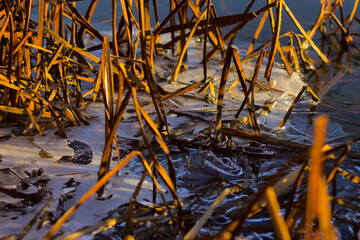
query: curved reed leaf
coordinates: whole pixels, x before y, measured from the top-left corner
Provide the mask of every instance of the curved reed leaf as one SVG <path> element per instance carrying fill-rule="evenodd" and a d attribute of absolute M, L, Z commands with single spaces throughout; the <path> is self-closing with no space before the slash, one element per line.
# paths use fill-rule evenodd
<path fill-rule="evenodd" d="M 83 203 L 102 187 L 107 183 L 109 179 L 113 176 L 132 159 L 136 156 L 140 156 L 142 154 L 138 151 L 132 151 L 119 163 L 112 169 L 103 176 L 90 190 L 79 199 L 79 201 L 66 212 L 64 214 L 54 225 L 50 230 L 42 239 L 45 240 L 51 239 L 51 238 L 61 227 L 75 212 Z"/>

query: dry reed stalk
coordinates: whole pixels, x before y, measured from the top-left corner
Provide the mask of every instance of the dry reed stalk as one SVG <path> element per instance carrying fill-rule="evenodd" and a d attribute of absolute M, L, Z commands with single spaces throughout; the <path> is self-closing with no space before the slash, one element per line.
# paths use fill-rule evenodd
<path fill-rule="evenodd" d="M 183 60 L 186 54 L 186 51 L 188 46 L 190 42 L 192 37 L 194 34 L 196 30 L 198 25 L 202 19 L 205 15 L 207 11 L 208 10 L 204 10 L 199 17 L 199 18 L 192 29 L 188 37 L 188 39 L 184 45 L 182 49 L 181 54 L 178 61 L 174 71 L 172 75 L 172 82 L 176 82 L 177 77 L 180 71 L 180 68 Z"/>
<path fill-rule="evenodd" d="M 256 81 L 257 76 L 259 72 L 261 65 L 261 64 L 266 53 L 267 52 L 263 49 L 259 56 L 257 61 L 255 67 L 252 79 L 251 80 L 250 86 L 246 93 L 244 91 L 245 96 L 243 101 L 237 112 L 234 117 L 234 119 L 237 119 L 247 103 L 251 110 L 252 107 L 252 112 L 249 112 L 249 116 L 252 121 L 252 126 L 257 133 L 260 133 L 259 128 L 256 123 L 256 119 L 253 108 L 254 100 L 253 98 L 254 94 L 254 89 Z M 250 95 L 251 97 L 252 95 L 251 100 L 250 102 L 249 99 Z"/>
<path fill-rule="evenodd" d="M 316 102 L 319 100 L 315 93 L 313 92 L 309 86 L 304 85 L 294 100 L 292 104 L 289 108 L 282 120 L 278 126 L 278 128 L 282 128 L 285 124 L 289 118 L 296 105 L 305 91 L 308 91 L 311 95 L 314 101 Z"/>
<path fill-rule="evenodd" d="M 111 64 L 112 66 L 110 55 L 110 50 L 109 41 L 107 37 L 104 38 L 102 57 L 102 60 L 100 68 L 100 79 L 97 80 L 101 82 L 103 92 L 105 109 L 105 136 L 106 142 L 113 142 L 114 138 L 115 138 L 115 134 L 110 134 L 112 128 L 113 128 L 115 114 L 114 109 L 114 85 L 113 74 Z M 98 180 L 100 180 L 108 171 L 110 167 L 111 157 L 111 152 L 112 144 L 108 149 L 104 149 L 103 157 L 102 157 L 99 171 Z M 98 192 L 98 196 L 101 197 L 103 193 L 104 188 L 100 188 Z M 114 128 L 117 129 L 117 126 Z M 121 101 L 120 99 L 117 101 Z"/>
<path fill-rule="evenodd" d="M 322 149 L 325 145 L 326 133 L 326 128 L 328 120 L 325 116 L 319 116 L 315 121 L 313 145 L 311 149 L 311 159 L 310 164 L 309 183 L 306 204 L 305 227 L 305 239 L 311 239 L 314 237 L 318 237 L 321 235 L 326 239 L 336 239 L 337 237 L 333 227 L 330 206 L 330 198 L 327 192 L 327 183 L 323 176 L 324 166 L 324 155 Z M 318 227 L 314 229 L 314 222 L 316 219 L 320 223 Z"/>
<path fill-rule="evenodd" d="M 271 47 L 269 55 L 269 58 L 264 75 L 264 77 L 269 81 L 267 82 L 271 83 L 270 79 L 271 71 L 275 58 L 276 50 L 279 48 L 276 46 L 279 46 L 279 38 L 281 26 L 282 12 L 282 10 L 283 6 L 281 2 L 277 1 L 276 4 L 276 13 L 277 13 L 275 25 L 273 28 L 273 35 Z M 270 12 L 271 20 L 272 18 L 272 12 Z M 269 12 L 271 10 L 270 8 Z"/>
<path fill-rule="evenodd" d="M 178 209 L 178 216 L 179 220 L 178 223 L 183 225 L 182 219 L 183 217 L 181 205 L 177 197 L 176 184 L 175 169 L 171 159 L 170 152 L 157 127 L 148 114 L 142 107 L 139 103 L 137 97 L 135 88 L 132 87 L 132 92 L 135 108 L 142 133 L 144 137 L 146 145 L 149 151 L 152 156 L 152 161 L 154 161 L 154 166 L 157 172 L 158 172 L 169 189 L 174 199 L 176 205 Z M 166 155 L 168 164 L 169 172 L 169 176 L 165 170 L 160 163 L 159 163 L 152 150 L 152 148 L 149 142 L 146 138 L 144 128 L 141 117 L 142 116 L 152 131 L 155 139 L 161 147 Z"/>
<path fill-rule="evenodd" d="M 282 217 L 280 207 L 274 189 L 271 187 L 267 187 L 265 197 L 266 195 L 268 213 L 269 211 L 274 226 L 277 239 L 288 240 L 292 239 L 287 228 L 284 218 Z"/>
<path fill-rule="evenodd" d="M 303 36 L 309 43 L 319 56 L 325 63 L 329 63 L 329 61 L 327 57 L 322 53 L 312 40 L 311 38 L 305 31 L 295 17 L 288 6 L 286 4 L 284 0 L 280 0 L 284 8 L 293 22 L 299 30 Z"/>
<path fill-rule="evenodd" d="M 222 108 L 225 91 L 226 82 L 228 77 L 230 66 L 232 54 L 232 47 L 229 46 L 227 49 L 223 68 L 218 92 L 217 105 L 217 109 L 215 127 L 216 140 L 219 141 L 220 139 L 220 131 L 222 124 Z"/>

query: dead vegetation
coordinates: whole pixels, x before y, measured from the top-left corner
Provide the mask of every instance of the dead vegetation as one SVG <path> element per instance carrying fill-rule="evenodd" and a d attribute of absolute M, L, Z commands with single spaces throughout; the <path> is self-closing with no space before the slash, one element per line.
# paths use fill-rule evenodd
<path fill-rule="evenodd" d="M 355 196 L 350 198 L 337 196 L 336 187 L 336 176 L 343 176 L 358 184 L 359 178 L 339 167 L 349 152 L 350 146 L 357 138 L 332 149 L 325 143 L 326 117 L 316 119 L 313 146 L 292 143 L 266 135 L 258 125 L 254 102 L 255 88 L 272 89 L 271 72 L 276 58 L 280 60 L 289 75 L 301 69 L 316 69 L 318 65 L 335 64 L 320 49 L 313 40 L 317 31 L 325 38 L 335 38 L 343 50 L 359 50 L 352 40 L 360 35 L 352 30 L 351 26 L 360 23 L 355 15 L 358 4 L 356 0 L 350 13 L 344 12 L 341 0 L 321 1 L 321 10 L 312 28 L 307 31 L 302 27 L 284 0 L 268 0 L 261 9 L 253 9 L 254 0 L 241 13 L 229 16 L 218 17 L 210 0 L 171 0 L 169 15 L 164 19 L 159 19 L 156 0 L 121 0 L 119 7 L 116 0 L 112 0 L 112 38 L 105 37 L 90 22 L 99 0 L 92 0 L 85 15 L 81 15 L 76 8 L 76 1 L 50 1 L 40 0 L 36 6 L 31 0 L 3 0 L 0 6 L 0 126 L 25 125 L 22 134 L 29 135 L 39 133 L 44 135 L 47 128 L 57 126 L 59 136 L 67 138 L 63 126 L 89 124 L 84 109 L 101 95 L 104 101 L 106 122 L 105 129 L 106 137 L 99 173 L 99 182 L 61 217 L 44 238 L 49 239 L 60 229 L 62 224 L 93 194 L 102 195 L 107 181 L 137 155 L 146 170 L 142 176 L 124 215 L 110 219 L 66 237 L 71 239 L 125 222 L 124 238 L 145 238 L 150 235 L 160 235 L 165 228 L 169 233 L 167 237 L 181 236 L 185 239 L 197 238 L 200 228 L 213 216 L 225 215 L 231 220 L 212 237 L 219 239 L 230 239 L 240 235 L 247 219 L 267 211 L 273 224 L 273 231 L 279 239 L 302 238 L 309 239 L 316 238 L 333 239 L 337 237 L 334 226 L 332 212 L 336 205 L 358 211 L 359 198 Z M 226 181 L 218 186 L 219 196 L 202 216 L 192 215 L 189 205 L 190 199 L 179 199 L 177 193 L 176 172 L 168 145 L 181 143 L 187 147 L 226 151 L 226 139 L 242 138 L 305 153 L 291 160 L 265 181 L 257 193 L 252 195 L 248 201 L 239 203 L 232 211 L 217 211 L 217 207 L 231 194 L 244 194 L 244 186 Z M 202 92 L 209 90 L 217 105 L 214 124 L 208 139 L 199 144 L 185 141 L 170 133 L 163 102 L 195 90 Z M 154 59 L 168 49 L 178 56 L 170 81 L 176 82 L 190 42 L 196 36 L 203 36 L 203 80 L 172 92 L 167 92 L 161 87 L 155 74 Z M 141 151 L 133 151 L 120 159 L 116 131 L 130 102 L 133 101 L 140 128 L 149 157 L 145 159 Z M 155 204 L 149 207 L 142 206 L 136 200 L 144 180 L 148 174 L 154 182 L 154 193 L 162 195 L 159 179 L 163 182 L 171 193 L 173 200 Z M 223 97 L 237 85 L 241 85 L 244 97 L 228 128 L 223 124 Z M 256 19 L 260 20 L 246 55 L 241 58 L 233 44 L 237 35 L 249 23 Z M 216 54 L 220 54 L 223 60 L 222 74 L 217 93 L 211 77 L 207 75 L 207 64 Z M 158 119 L 154 122 L 137 98 L 138 93 L 146 91 L 150 96 Z M 304 86 L 279 125 L 283 127 L 302 94 L 307 90 L 315 101 L 319 99 L 309 86 Z M 167 159 L 167 171 L 160 163 L 151 143 L 151 137 L 157 142 Z M 266 43 L 255 45 L 267 21 L 269 20 L 272 34 Z M 257 60 L 251 80 L 245 77 L 242 64 L 253 59 Z M 268 58 L 264 77 L 269 84 L 263 85 L 257 82 L 259 69 L 264 58 Z M 282 20 L 286 13 L 293 22 L 295 28 L 290 32 L 281 32 Z M 116 146 L 119 163 L 110 170 L 110 158 L 112 146 Z M 226 85 L 229 72 L 236 70 L 239 79 L 226 90 Z M 236 125 L 247 120 L 251 127 L 249 131 L 238 129 Z M 171 34 L 170 42 L 161 41 L 162 34 Z M 39 13 L 37 22 L 31 17 L 35 7 Z M 144 222 L 151 223 L 151 228 L 144 230 L 140 228 Z M 119 21 L 115 11 L 120 7 L 123 13 Z M 309 50 L 315 52 L 318 58 L 313 60 L 308 54 Z M 102 49 L 101 59 L 91 52 Z M 241 113 L 246 110 L 248 114 L 247 118 L 239 119 Z M 358 224 L 352 221 L 354 232 L 358 234 Z M 155 25 L 151 25 L 150 14 L 155 16 Z M 323 170 L 331 163 L 330 171 Z M 228 151 L 234 150 L 228 145 Z M 351 151 L 353 158 L 357 154 Z"/>

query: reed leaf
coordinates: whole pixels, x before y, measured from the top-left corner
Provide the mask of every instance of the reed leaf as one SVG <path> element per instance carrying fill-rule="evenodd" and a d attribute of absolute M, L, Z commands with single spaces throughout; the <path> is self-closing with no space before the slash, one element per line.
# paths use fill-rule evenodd
<path fill-rule="evenodd" d="M 136 156 L 141 156 L 141 153 L 138 151 L 132 151 L 119 163 L 112 169 L 108 172 L 85 194 L 79 199 L 77 203 L 73 206 L 66 212 L 64 214 L 54 225 L 50 230 L 42 239 L 42 240 L 46 240 L 51 239 L 51 238 L 61 227 L 75 212 L 83 203 L 102 187 L 107 183 L 109 179 L 113 176 L 132 159 Z"/>
<path fill-rule="evenodd" d="M 270 84 L 270 79 L 271 71 L 275 58 L 276 50 L 279 48 L 276 46 L 279 46 L 279 38 L 281 26 L 282 14 L 282 8 L 283 6 L 281 1 L 277 1 L 276 4 L 276 13 L 277 13 L 275 25 L 273 28 L 273 35 L 271 47 L 269 55 L 269 58 L 264 75 L 264 76 L 268 81 Z"/>
<path fill-rule="evenodd" d="M 278 126 L 278 128 L 279 128 L 283 127 L 289 118 L 296 105 L 305 91 L 308 91 L 311 95 L 313 99 L 313 100 L 317 102 L 319 100 L 315 93 L 313 92 L 309 86 L 306 86 L 304 85 L 294 100 L 292 104 L 289 108 L 282 120 Z"/>
<path fill-rule="evenodd" d="M 228 195 L 229 194 L 231 193 L 231 189 L 227 188 L 226 187 L 211 205 L 208 209 L 202 216 L 196 224 L 197 225 L 194 225 L 184 237 L 184 240 L 196 239 L 195 238 L 196 236 L 199 231 L 206 223 L 213 213 L 216 207 L 223 202 Z"/>
<path fill-rule="evenodd" d="M 347 171 L 341 168 L 338 168 L 337 171 L 338 174 L 348 179 L 357 184 L 360 184 L 360 178 L 356 176 L 355 176 Z"/>
<path fill-rule="evenodd" d="M 193 27 L 191 31 L 185 44 L 182 49 L 182 51 L 176 66 L 175 69 L 172 74 L 171 81 L 172 82 L 176 82 L 178 75 L 179 74 L 182 62 L 186 53 L 187 48 L 196 30 L 198 25 L 202 19 L 205 15 L 207 11 L 205 9 L 201 14 L 198 20 Z"/>
<path fill-rule="evenodd" d="M 274 226 L 277 239 L 290 240 L 291 238 L 284 219 L 281 214 L 281 212 L 279 204 L 277 200 L 276 194 L 273 188 L 271 186 L 266 189 L 265 194 L 267 202 L 267 206 L 268 212 L 269 212 Z"/>
<path fill-rule="evenodd" d="M 220 134 L 220 130 L 222 126 L 222 110 L 223 100 L 225 92 L 225 88 L 230 68 L 231 61 L 232 55 L 232 48 L 233 47 L 229 46 L 226 52 L 226 56 L 222 72 L 219 89 L 218 91 L 217 104 L 217 109 L 215 125 L 215 130 L 216 140 L 219 141 Z"/>

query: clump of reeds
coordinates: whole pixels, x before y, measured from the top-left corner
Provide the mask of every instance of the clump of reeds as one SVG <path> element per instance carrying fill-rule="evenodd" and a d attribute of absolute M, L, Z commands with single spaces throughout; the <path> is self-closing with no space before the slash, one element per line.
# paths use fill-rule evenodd
<path fill-rule="evenodd" d="M 119 22 L 116 15 L 117 1 L 112 0 L 112 38 L 105 37 L 90 22 L 96 11 L 97 0 L 92 0 L 85 15 L 81 15 L 76 8 L 76 1 L 50 1 L 40 0 L 36 7 L 31 0 L 10 1 L 4 0 L 0 7 L 0 123 L 4 126 L 15 124 L 25 124 L 24 134 L 32 134 L 36 131 L 43 135 L 48 127 L 56 125 L 60 136 L 65 137 L 64 124 L 76 125 L 89 124 L 83 112 L 88 103 L 96 100 L 101 92 L 104 100 L 106 121 L 105 132 L 106 140 L 100 167 L 98 183 L 61 217 L 44 238 L 49 239 L 76 210 L 85 201 L 96 192 L 100 197 L 107 181 L 130 160 L 138 156 L 146 169 L 129 203 L 127 215 L 101 223 L 98 228 L 126 221 L 125 237 L 132 235 L 137 227 L 137 211 L 133 210 L 136 199 L 146 175 L 151 177 L 157 192 L 162 196 L 157 176 L 161 178 L 172 194 L 174 201 L 165 203 L 143 210 L 150 215 L 159 212 L 161 217 L 168 214 L 167 223 L 173 226 L 174 235 L 182 234 L 187 239 L 193 239 L 215 209 L 229 194 L 240 191 L 238 186 L 225 187 L 213 205 L 188 232 L 184 226 L 188 218 L 182 208 L 183 203 L 177 197 L 175 171 L 167 144 L 171 141 L 166 118 L 167 114 L 162 102 L 200 88 L 201 92 L 209 88 L 217 103 L 214 135 L 213 146 L 225 136 L 237 137 L 309 151 L 311 157 L 304 156 L 297 162 L 298 168 L 286 174 L 289 169 L 285 166 L 278 174 L 282 180 L 270 182 L 250 203 L 243 205 L 232 216 L 233 220 L 216 235 L 220 239 L 229 239 L 240 233 L 245 219 L 261 211 L 265 205 L 273 221 L 275 232 L 279 238 L 288 239 L 300 232 L 308 239 L 322 233 L 328 240 L 334 236 L 329 203 L 341 205 L 342 199 L 336 197 L 335 190 L 331 199 L 327 192 L 327 184 L 335 179 L 338 174 L 351 175 L 338 167 L 345 156 L 351 142 L 334 149 L 324 149 L 324 119 L 320 118 L 316 125 L 313 147 L 288 143 L 262 134 L 255 114 L 254 105 L 255 85 L 272 90 L 271 71 L 277 56 L 289 75 L 303 67 L 313 66 L 318 63 L 306 54 L 308 44 L 315 51 L 321 63 L 330 64 L 330 61 L 312 40 L 318 29 L 324 37 L 331 33 L 341 35 L 341 46 L 351 47 L 353 38 L 359 35 L 351 32 L 351 25 L 360 22 L 355 15 L 359 1 L 355 1 L 353 11 L 346 17 L 343 11 L 341 0 L 321 1 L 321 11 L 312 29 L 307 33 L 297 20 L 284 0 L 269 0 L 261 9 L 254 9 L 252 0 L 242 13 L 219 18 L 210 0 L 196 0 L 170 1 L 170 12 L 164 20 L 159 19 L 156 0 L 152 2 L 154 11 L 150 12 L 150 2 L 146 0 L 121 0 L 122 15 Z M 194 36 L 204 36 L 203 59 L 203 80 L 173 92 L 167 92 L 160 87 L 154 74 L 154 57 L 163 54 L 164 47 L 170 49 L 179 56 L 170 80 L 176 82 L 190 42 Z M 133 151 L 121 160 L 117 144 L 116 131 L 131 98 L 133 100 L 139 124 L 150 159 L 146 160 L 140 151 Z M 229 92 L 240 82 L 244 95 L 244 99 L 235 115 L 230 128 L 225 128 L 222 123 L 223 102 L 228 74 L 232 69 L 232 61 L 239 78 L 230 88 Z M 232 46 L 238 33 L 250 22 L 258 18 L 260 20 L 246 55 L 240 59 L 238 51 Z M 218 52 L 223 58 L 224 65 L 218 92 L 214 92 L 214 85 L 207 73 L 207 64 Z M 137 93 L 144 90 L 150 94 L 157 116 L 157 121 L 153 121 L 138 100 Z M 306 171 L 310 171 L 305 216 L 302 210 L 304 206 L 303 199 L 294 199 Z M 149 134 L 153 136 L 167 157 L 168 172 L 160 163 L 151 145 Z M 236 120 L 247 106 L 251 133 L 236 129 Z M 284 220 L 280 213 L 280 208 L 277 197 L 292 185 Z M 273 34 L 266 42 L 255 48 L 255 44 L 268 19 Z M 246 79 L 241 64 L 257 58 L 252 79 Z M 287 14 L 294 23 L 294 32 L 281 32 L 282 14 Z M 257 82 L 259 70 L 264 57 L 268 58 L 264 78 L 270 83 L 265 87 Z M 307 89 L 317 101 L 316 95 L 306 85 L 301 91 L 279 126 L 284 125 L 303 92 Z M 110 155 L 113 144 L 118 152 L 119 163 L 110 171 Z M 336 163 L 327 178 L 322 177 L 327 158 Z M 98 39 L 102 44 L 84 45 L 84 37 Z M 38 22 L 30 18 L 33 8 L 38 8 Z M 161 34 L 171 34 L 171 39 L 167 44 L 161 41 Z M 101 59 L 90 52 L 97 49 L 102 49 Z M 151 26 L 150 14 L 155 16 L 156 25 Z M 333 153 L 344 149 L 340 157 L 334 157 Z M 328 27 L 334 22 L 338 25 L 334 30 Z M 224 35 L 224 27 L 231 28 Z M 166 137 L 159 129 L 165 129 Z M 317 220 L 317 228 L 312 228 Z M 150 131 L 145 130 L 144 122 Z M 118 94 L 115 100 L 115 90 Z M 315 200 L 310 202 L 315 195 Z"/>

